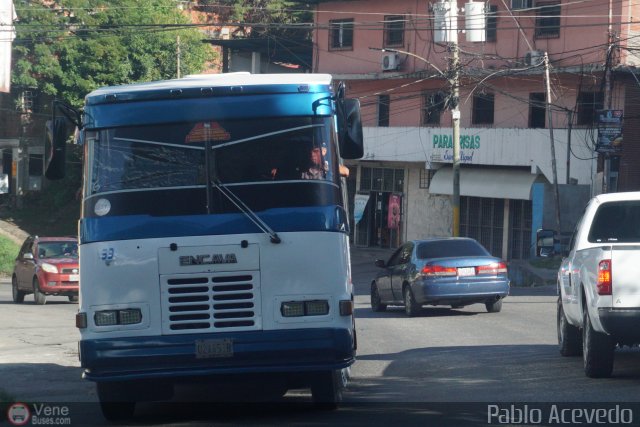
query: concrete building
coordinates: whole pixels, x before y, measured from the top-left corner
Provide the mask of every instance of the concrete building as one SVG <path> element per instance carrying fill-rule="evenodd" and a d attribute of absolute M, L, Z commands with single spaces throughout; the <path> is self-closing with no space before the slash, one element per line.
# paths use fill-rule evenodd
<path fill-rule="evenodd" d="M 39 154 L 40 164 L 35 159 L 31 168 L 39 169 L 39 177 L 34 176 L 30 178 L 28 174 L 29 169 L 28 158 L 29 160 L 28 148 L 20 146 L 20 126 L 12 96 L 10 95 L 11 86 L 12 46 L 15 35 L 14 22 L 17 18 L 15 8 L 12 0 L 0 0 L 0 194 L 15 193 L 19 187 L 27 189 L 31 185 L 40 188 L 42 176 L 42 161 L 43 149 L 34 149 L 33 154 Z"/>
<path fill-rule="evenodd" d="M 457 101 L 461 116 L 460 234 L 477 238 L 495 255 L 511 260 L 530 257 L 537 229 L 556 227 L 553 162 L 555 157 L 557 182 L 559 186 L 561 233 L 569 235 L 588 197 L 604 191 L 640 190 L 640 172 L 634 166 L 640 158 L 640 134 L 636 131 L 640 93 L 635 50 L 639 40 L 637 18 L 640 6 L 628 0 L 575 2 L 563 0 L 488 0 L 483 42 L 470 42 L 471 32 L 456 31 L 459 50 L 459 99 L 452 98 L 452 44 L 440 42 L 442 22 L 434 11 L 435 2 L 361 0 L 317 2 L 313 71 L 330 73 L 347 83 L 347 95 L 361 100 L 365 130 L 365 158 L 351 164 L 350 186 L 357 221 L 353 236 L 356 246 L 394 247 L 405 240 L 430 236 L 449 236 L 452 232 L 452 117 L 450 107 Z M 619 135 L 614 140 L 598 139 L 598 110 L 624 111 L 624 146 Z M 551 115 L 546 110 L 545 52 L 550 64 Z M 459 11 L 458 30 L 465 29 L 464 13 Z M 399 223 L 391 217 L 399 205 L 401 213 Z M 461 0 L 456 3 L 459 10 L 473 6 Z M 444 5 L 455 7 L 455 0 Z"/>

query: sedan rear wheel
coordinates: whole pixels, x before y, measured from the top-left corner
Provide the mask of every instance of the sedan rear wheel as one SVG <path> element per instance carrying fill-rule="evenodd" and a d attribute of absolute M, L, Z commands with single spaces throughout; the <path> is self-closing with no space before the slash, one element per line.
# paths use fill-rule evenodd
<path fill-rule="evenodd" d="M 37 305 L 44 305 L 46 302 L 46 295 L 41 292 L 39 288 L 39 285 L 37 277 L 33 277 L 33 288 L 34 300 Z"/>
<path fill-rule="evenodd" d="M 499 300 L 495 301 L 489 301 L 485 303 L 486 308 L 487 312 L 492 313 L 496 313 L 501 311 L 502 307 L 502 300 Z"/>
<path fill-rule="evenodd" d="M 374 281 L 371 285 L 370 297 L 371 299 L 371 307 L 374 312 L 380 312 L 386 310 L 387 306 L 387 305 L 382 303 L 377 287 L 376 283 Z"/>
<path fill-rule="evenodd" d="M 416 302 L 415 298 L 410 286 L 406 285 L 403 290 L 403 293 L 405 305 L 405 312 L 408 317 L 414 317 L 418 315 L 422 309 L 421 305 Z"/>
<path fill-rule="evenodd" d="M 24 302 L 25 292 L 19 290 L 18 287 L 17 281 L 17 277 L 14 275 L 12 278 L 12 295 L 14 303 L 20 303 Z"/>

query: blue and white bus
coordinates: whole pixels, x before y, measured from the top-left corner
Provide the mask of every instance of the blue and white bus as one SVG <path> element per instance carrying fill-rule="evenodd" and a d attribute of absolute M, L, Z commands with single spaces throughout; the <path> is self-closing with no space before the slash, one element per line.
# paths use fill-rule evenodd
<path fill-rule="evenodd" d="M 362 157 L 362 129 L 358 100 L 345 99 L 343 86 L 334 87 L 331 76 L 322 74 L 229 74 L 189 76 L 181 79 L 102 88 L 87 94 L 83 113 L 74 116 L 68 106 L 62 109 L 67 118 L 54 116 L 49 128 L 51 151 L 45 174 L 52 179 L 64 176 L 65 123 L 71 118 L 78 125 L 77 142 L 84 145 L 83 198 L 79 228 L 80 254 L 80 302 L 76 322 L 81 334 L 79 349 L 84 378 L 96 382 L 103 413 L 109 420 L 133 415 L 136 401 L 170 396 L 175 383 L 196 379 L 268 374 L 286 380 L 283 387 L 310 387 L 314 401 L 334 406 L 339 402 L 347 368 L 355 361 L 356 340 L 353 313 L 353 291 L 350 276 L 349 233 L 344 158 Z"/>

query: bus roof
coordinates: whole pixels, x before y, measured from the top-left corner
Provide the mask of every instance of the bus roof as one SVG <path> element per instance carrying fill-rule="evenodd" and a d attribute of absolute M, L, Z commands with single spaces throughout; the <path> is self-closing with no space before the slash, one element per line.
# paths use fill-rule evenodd
<path fill-rule="evenodd" d="M 182 95 L 188 97 L 198 94 L 202 95 L 206 90 L 208 94 L 223 93 L 227 94 L 262 93 L 273 93 L 275 89 L 279 92 L 300 92 L 300 86 L 306 87 L 308 92 L 317 92 L 320 86 L 324 92 L 331 83 L 332 76 L 328 74 L 293 73 L 287 74 L 253 74 L 246 72 L 239 72 L 235 73 L 189 75 L 183 78 L 105 87 L 93 91 L 86 96 L 85 100 L 88 105 L 115 102 L 162 98 Z"/>

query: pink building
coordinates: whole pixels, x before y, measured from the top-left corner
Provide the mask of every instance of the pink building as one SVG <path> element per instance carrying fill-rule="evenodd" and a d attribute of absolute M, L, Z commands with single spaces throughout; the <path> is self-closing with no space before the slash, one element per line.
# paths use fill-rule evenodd
<path fill-rule="evenodd" d="M 314 72 L 329 73 L 346 82 L 348 95 L 361 100 L 365 130 L 365 159 L 351 164 L 351 187 L 358 206 L 354 238 L 356 245 L 394 247 L 408 239 L 451 234 L 452 154 L 452 118 L 450 108 L 457 100 L 461 117 L 461 201 L 460 234 L 479 239 L 493 254 L 509 259 L 529 257 L 537 228 L 556 228 L 553 190 L 554 174 L 560 187 L 561 231 L 570 232 L 588 196 L 605 191 L 640 190 L 640 170 L 634 166 L 640 159 L 639 113 L 640 79 L 637 74 L 640 23 L 637 18 L 640 6 L 629 0 L 570 1 L 564 0 L 492 0 L 481 2 L 458 1 L 457 32 L 449 33 L 452 41 L 456 34 L 459 48 L 459 100 L 451 97 L 453 44 L 438 42 L 442 23 L 436 9 L 456 3 L 364 0 L 319 2 L 316 9 Z M 467 30 L 463 8 L 470 10 L 486 3 L 482 43 L 467 41 L 478 34 Z M 621 111 L 624 116 L 624 144 L 620 146 L 621 136 L 612 134 L 622 126 L 616 112 L 599 139 L 597 110 Z M 388 220 L 389 200 L 394 203 L 401 199 L 401 220 L 398 228 Z M 545 52 L 549 59 L 550 120 L 546 110 Z M 478 14 L 472 14 L 470 24 L 478 24 Z"/>

